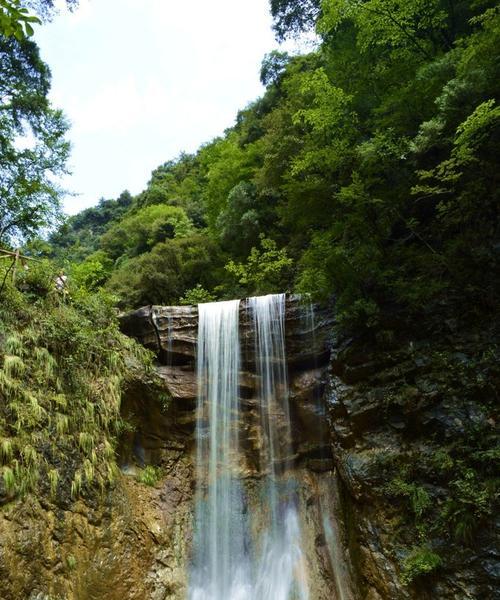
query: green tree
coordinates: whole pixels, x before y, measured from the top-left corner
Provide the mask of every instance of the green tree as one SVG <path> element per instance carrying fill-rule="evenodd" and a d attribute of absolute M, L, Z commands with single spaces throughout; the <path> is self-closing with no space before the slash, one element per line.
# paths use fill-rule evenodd
<path fill-rule="evenodd" d="M 321 0 L 270 0 L 270 5 L 271 11 L 274 21 L 274 28 L 277 38 L 281 41 L 292 35 L 296 35 L 305 30 L 313 28 L 321 6 Z"/>
<path fill-rule="evenodd" d="M 184 237 L 193 233 L 193 224 L 182 208 L 178 207 L 160 204 L 154 204 L 129 213 L 120 221 L 114 224 L 103 236 L 101 242 L 103 247 L 113 258 L 117 258 L 121 255 L 133 256 L 138 255 L 151 249 L 158 243 L 173 237 Z"/>
<path fill-rule="evenodd" d="M 22 0 L 22 4 L 23 4 L 31 10 L 40 16 L 43 20 L 50 20 L 57 12 L 56 0 Z M 69 10 L 73 10 L 79 5 L 79 0 L 65 0 L 64 4 Z"/>
<path fill-rule="evenodd" d="M 173 269 L 180 279 L 171 290 L 202 288 L 223 295 L 294 288 L 324 298 L 337 297 L 337 312 L 345 324 L 376 326 L 387 305 L 411 318 L 438 305 L 449 311 L 491 302 L 495 296 L 498 234 L 497 191 L 498 82 L 500 78 L 498 11 L 491 0 L 478 1 L 412 0 L 404 4 L 377 0 L 331 0 L 304 2 L 284 0 L 271 3 L 276 25 L 285 37 L 316 24 L 322 42 L 316 51 L 294 58 L 276 52 L 264 58 L 262 75 L 267 87 L 264 96 L 238 112 L 235 125 L 194 155 L 183 155 L 156 168 L 145 191 L 136 198 L 125 215 L 104 225 L 97 244 L 111 254 L 125 284 L 134 264 L 158 263 L 161 258 L 147 258 L 159 243 L 177 247 L 179 264 Z M 181 239 L 188 244 L 195 229 L 231 267 L 208 282 L 202 282 L 198 265 L 206 263 L 203 243 L 180 249 Z M 261 236 L 275 244 L 278 262 L 285 255 L 287 264 L 276 278 L 269 263 L 268 282 L 258 282 L 258 261 L 273 254 L 258 244 Z M 182 209 L 192 223 L 184 238 L 165 217 L 174 209 Z M 74 247 L 89 248 L 88 240 L 78 239 Z M 163 297 L 174 298 L 165 283 Z M 146 279 L 132 287 L 139 292 Z M 478 280 L 487 271 L 486 285 Z"/>
<path fill-rule="evenodd" d="M 261 66 L 260 79 L 262 84 L 266 86 L 273 84 L 278 84 L 286 69 L 287 64 L 289 63 L 291 59 L 288 53 L 274 50 L 266 55 L 263 60 Z"/>
<path fill-rule="evenodd" d="M 51 234 L 49 239 L 52 249 L 51 256 L 67 260 L 71 262 L 83 260 L 97 251 L 100 246 L 100 238 L 113 224 L 121 219 L 133 205 L 133 199 L 129 191 L 123 191 L 116 200 L 101 199 L 97 206 L 86 209 L 77 214 L 67 218 L 61 226 Z"/>
<path fill-rule="evenodd" d="M 262 231 L 270 231 L 277 220 L 276 209 L 276 199 L 270 194 L 262 194 L 258 195 L 255 184 L 241 182 L 229 192 L 226 206 L 220 213 L 216 223 L 217 229 L 223 248 L 231 252 L 233 256 L 247 256 L 250 250 L 259 243 L 259 236 Z"/>
<path fill-rule="evenodd" d="M 64 137 L 67 130 L 67 124 L 61 112 L 52 108 L 49 102 L 50 74 L 48 67 L 41 61 L 37 46 L 31 41 L 0 37 L 0 243 L 6 244 L 33 236 L 41 228 L 54 224 L 59 214 L 59 200 L 61 191 L 54 182 L 54 177 L 64 173 L 70 146 Z"/>
<path fill-rule="evenodd" d="M 279 249 L 275 241 L 266 237 L 261 233 L 260 248 L 253 247 L 245 263 L 237 263 L 231 260 L 226 266 L 226 270 L 244 287 L 248 294 L 265 294 L 274 292 L 277 290 L 286 290 L 287 284 L 286 282 L 290 280 L 289 272 L 292 266 L 293 262 L 287 255 L 286 249 Z"/>
<path fill-rule="evenodd" d="M 209 226 L 215 229 L 215 224 L 220 213 L 226 208 L 230 191 L 238 184 L 243 181 L 247 181 L 251 179 L 253 172 L 254 157 L 249 149 L 242 148 L 236 132 L 229 132 L 225 138 L 218 139 L 203 148 L 200 153 L 201 161 L 206 173 L 206 184 L 204 190 L 204 200 Z"/>
<path fill-rule="evenodd" d="M 223 270 L 223 262 L 216 245 L 205 236 L 199 234 L 183 238 L 168 239 L 155 245 L 151 251 L 131 258 L 125 256 L 120 259 L 105 287 L 120 298 L 120 307 L 135 308 L 149 304 L 177 304 L 180 297 L 200 284 L 205 290 L 210 290 L 221 281 Z"/>
<path fill-rule="evenodd" d="M 38 18 L 29 14 L 29 12 L 22 4 L 19 0 L 0 0 L 0 35 L 7 37 L 15 37 L 19 42 L 27 37 L 33 35 L 34 31 L 32 25 L 40 22 Z"/>
<path fill-rule="evenodd" d="M 197 284 L 194 288 L 187 290 L 183 296 L 179 300 L 180 305 L 196 305 L 201 303 L 205 303 L 212 302 L 216 300 L 215 296 L 206 290 L 201 284 Z"/>
<path fill-rule="evenodd" d="M 0 35 L 8 37 L 14 36 L 19 42 L 30 36 L 34 35 L 33 24 L 40 24 L 40 19 L 49 20 L 57 12 L 54 0 L 0 0 Z M 78 4 L 79 0 L 66 0 L 66 6 L 72 11 Z M 30 14 L 30 10 L 36 13 L 37 16 Z"/>

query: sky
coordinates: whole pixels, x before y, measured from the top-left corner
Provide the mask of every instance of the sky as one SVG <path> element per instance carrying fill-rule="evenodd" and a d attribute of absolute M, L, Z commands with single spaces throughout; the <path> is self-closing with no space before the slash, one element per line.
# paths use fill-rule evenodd
<path fill-rule="evenodd" d="M 63 110 L 72 125 L 68 137 L 72 145 L 72 154 L 69 165 L 72 174 L 63 180 L 63 185 L 74 194 L 64 200 L 65 212 L 72 214 L 97 203 L 100 198 L 115 198 L 126 188 L 134 195 L 144 189 L 153 169 L 184 151 L 193 152 L 203 143 L 208 142 L 234 123 L 237 112 L 264 92 L 259 80 L 261 61 L 265 54 L 278 47 L 271 29 L 272 23 L 267 0 L 80 0 L 80 8 L 72 14 L 64 11 L 50 23 L 37 28 L 35 39 L 41 49 L 41 55 L 52 71 L 51 99 L 54 106 Z"/>

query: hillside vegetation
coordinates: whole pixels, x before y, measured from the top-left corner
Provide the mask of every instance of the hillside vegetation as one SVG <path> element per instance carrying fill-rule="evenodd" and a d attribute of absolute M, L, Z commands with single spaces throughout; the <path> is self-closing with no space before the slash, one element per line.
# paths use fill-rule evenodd
<path fill-rule="evenodd" d="M 20 273 L 14 286 L 10 280 L 3 281 L 0 314 L 0 503 L 34 492 L 66 505 L 83 493 L 103 492 L 113 481 L 117 472 L 115 451 L 117 440 L 126 425 L 121 417 L 121 396 L 128 383 L 150 371 L 151 359 L 148 353 L 131 339 L 120 333 L 112 298 L 104 292 L 90 294 L 83 288 L 73 287 L 71 299 L 55 288 L 56 273 L 47 260 Z"/>
<path fill-rule="evenodd" d="M 335 295 L 344 322 L 371 326 L 377 324 L 386 306 L 395 307 L 410 318 L 429 310 L 452 311 L 473 318 L 495 307 L 498 290 L 498 266 L 499 80 L 500 14 L 494 2 L 399 2 L 327 0 L 319 6 L 290 1 L 272 2 L 278 33 L 284 36 L 315 25 L 321 39 L 315 52 L 293 57 L 273 51 L 261 64 L 266 93 L 239 113 L 234 126 L 192 155 L 182 155 L 156 168 L 143 192 L 132 199 L 128 193 L 69 219 L 51 239 L 54 256 L 97 287 L 103 285 L 119 296 L 120 307 L 239 296 L 286 289 L 310 293 L 321 300 Z"/>

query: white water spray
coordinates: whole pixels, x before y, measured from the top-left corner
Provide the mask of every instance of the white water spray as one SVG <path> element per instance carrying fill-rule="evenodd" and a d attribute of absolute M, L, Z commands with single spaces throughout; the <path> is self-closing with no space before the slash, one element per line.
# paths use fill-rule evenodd
<path fill-rule="evenodd" d="M 257 392 L 260 410 L 261 450 L 260 454 L 261 492 L 261 511 L 247 515 L 248 509 L 241 468 L 244 458 L 240 451 L 239 432 L 242 421 L 238 397 L 238 377 L 240 366 L 239 323 L 239 301 L 234 301 L 199 305 L 199 324 L 197 365 L 198 387 L 198 405 L 196 434 L 197 450 L 197 502 L 194 533 L 194 552 L 189 595 L 190 600 L 308 600 L 308 590 L 305 563 L 301 550 L 300 530 L 293 481 L 290 470 L 292 455 L 284 333 L 285 321 L 285 295 L 250 298 L 249 305 L 254 332 L 256 373 L 259 382 Z"/>
<path fill-rule="evenodd" d="M 238 380 L 240 358 L 239 341 L 239 301 L 199 304 L 198 354 L 197 358 L 198 398 L 196 435 L 197 451 L 197 499 L 194 547 L 194 563 L 189 597 L 193 600 L 250 600 L 251 596 L 247 593 L 250 578 L 243 491 L 238 471 L 239 467 L 238 419 L 239 415 Z"/>
<path fill-rule="evenodd" d="M 308 591 L 305 564 L 301 549 L 300 532 L 293 479 L 290 476 L 292 453 L 285 345 L 285 294 L 249 298 L 249 307 L 254 318 L 256 369 L 259 380 L 259 391 L 262 436 L 261 457 L 261 472 L 266 473 L 262 505 L 267 507 L 267 523 L 263 530 L 255 586 L 255 600 L 288 600 L 293 598 L 308 599 Z"/>

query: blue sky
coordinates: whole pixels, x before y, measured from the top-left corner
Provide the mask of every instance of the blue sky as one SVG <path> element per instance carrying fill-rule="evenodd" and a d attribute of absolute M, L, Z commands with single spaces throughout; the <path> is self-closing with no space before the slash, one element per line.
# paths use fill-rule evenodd
<path fill-rule="evenodd" d="M 153 168 L 184 151 L 192 152 L 233 124 L 237 111 L 261 94 L 263 90 L 259 81 L 260 64 L 264 54 L 277 47 L 271 28 L 268 0 L 82 0 L 79 8 L 74 14 L 62 13 L 51 23 L 38 28 L 35 38 L 41 49 L 42 57 L 51 67 L 53 78 L 51 97 L 54 105 L 64 110 L 72 125 L 69 135 L 73 148 L 70 164 L 72 175 L 62 181 L 66 188 L 78 195 L 65 199 L 65 211 L 74 213 L 97 202 L 102 197 L 115 199 L 125 188 L 135 195 L 145 187 Z"/>

